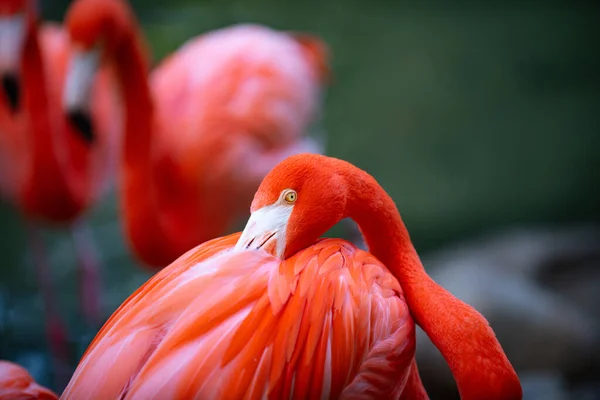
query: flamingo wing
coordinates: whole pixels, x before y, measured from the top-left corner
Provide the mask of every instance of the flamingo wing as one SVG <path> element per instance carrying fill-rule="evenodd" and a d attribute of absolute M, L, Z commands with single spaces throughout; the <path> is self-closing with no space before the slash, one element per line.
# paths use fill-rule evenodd
<path fill-rule="evenodd" d="M 37 384 L 28 372 L 20 366 L 11 362 L 5 361 L 0 361 L 0 400 L 53 400 L 59 397 L 49 390 Z"/>
<path fill-rule="evenodd" d="M 329 239 L 321 241 L 283 262 L 262 251 L 231 251 L 240 234 L 234 234 L 198 246 L 152 278 L 126 301 L 112 316 L 91 344 L 63 395 L 64 398 L 99 398 L 145 399 L 306 398 L 397 398 L 405 384 L 414 354 L 414 326 L 398 283 L 381 263 L 372 256 L 344 241 Z"/>

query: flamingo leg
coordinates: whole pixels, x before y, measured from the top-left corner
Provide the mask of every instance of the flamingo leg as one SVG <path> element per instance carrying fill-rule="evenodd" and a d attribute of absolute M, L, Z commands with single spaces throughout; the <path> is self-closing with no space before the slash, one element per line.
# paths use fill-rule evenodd
<path fill-rule="evenodd" d="M 68 380 L 70 375 L 69 364 L 69 358 L 67 342 L 67 330 L 64 322 L 60 316 L 55 300 L 56 296 L 52 282 L 52 277 L 50 271 L 50 265 L 42 239 L 36 227 L 31 222 L 27 221 L 25 223 L 28 244 L 33 253 L 35 272 L 38 283 L 38 287 L 41 293 L 45 315 L 45 329 L 50 348 L 53 363 L 55 383 L 57 387 L 64 387 Z"/>
<path fill-rule="evenodd" d="M 99 263 L 98 253 L 93 238 L 92 233 L 88 225 L 80 220 L 71 225 L 71 232 L 77 257 L 78 265 L 78 284 L 80 306 L 83 315 L 88 325 L 95 330 L 101 325 L 102 319 L 100 305 L 100 282 Z"/>

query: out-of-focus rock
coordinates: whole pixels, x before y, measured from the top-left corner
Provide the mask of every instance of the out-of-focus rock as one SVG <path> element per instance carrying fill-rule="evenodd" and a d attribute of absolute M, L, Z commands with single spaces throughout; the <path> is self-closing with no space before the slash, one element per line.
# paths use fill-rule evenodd
<path fill-rule="evenodd" d="M 600 400 L 600 379 L 598 379 L 594 382 L 587 382 L 576 386 L 570 391 L 571 393 L 570 400 Z"/>
<path fill-rule="evenodd" d="M 432 278 L 462 300 L 472 305 L 488 319 L 513 365 L 519 374 L 535 371 L 554 371 L 567 378 L 590 378 L 600 367 L 600 317 L 598 310 L 600 303 L 600 230 L 592 228 L 555 230 L 514 230 L 450 248 L 422 258 Z M 440 354 L 422 331 L 417 331 L 417 358 L 424 383 L 434 398 L 449 398 L 447 393 L 456 393 L 453 377 Z"/>
<path fill-rule="evenodd" d="M 566 383 L 562 377 L 561 374 L 555 371 L 536 371 L 523 374 L 520 377 L 523 390 L 523 398 L 526 400 L 566 400 L 570 398 L 566 387 Z"/>

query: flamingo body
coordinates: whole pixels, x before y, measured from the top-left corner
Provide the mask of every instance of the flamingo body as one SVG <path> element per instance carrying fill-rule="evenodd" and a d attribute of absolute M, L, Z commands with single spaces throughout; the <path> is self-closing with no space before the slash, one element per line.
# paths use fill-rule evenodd
<path fill-rule="evenodd" d="M 407 307 L 400 284 L 376 258 L 343 240 L 325 239 L 282 261 L 264 252 L 232 250 L 240 235 L 234 234 L 200 245 L 160 272 L 137 291 L 116 311 L 89 347 L 62 398 L 182 399 L 187 398 L 217 399 L 238 398 L 256 399 L 267 398 L 398 398 L 406 383 L 415 351 L 415 326 Z"/>
<path fill-rule="evenodd" d="M 212 126 L 210 122 L 237 121 L 246 128 L 240 134 L 260 137 L 266 148 L 293 141 L 302 137 L 312 116 L 317 110 L 320 78 L 308 60 L 303 48 L 293 37 L 259 25 L 241 24 L 217 30 L 191 39 L 163 61 L 152 71 L 150 83 L 156 108 L 158 122 L 157 135 L 158 147 L 174 154 L 184 154 L 189 144 L 196 142 L 199 136 L 210 135 Z M 171 132 L 180 140 L 173 140 Z M 230 135 L 237 133 L 232 129 Z M 197 130 L 188 128 L 193 125 Z"/>
<path fill-rule="evenodd" d="M 51 391 L 37 384 L 28 372 L 20 366 L 11 362 L 0 360 L 0 400 L 55 400 L 59 397 Z"/>

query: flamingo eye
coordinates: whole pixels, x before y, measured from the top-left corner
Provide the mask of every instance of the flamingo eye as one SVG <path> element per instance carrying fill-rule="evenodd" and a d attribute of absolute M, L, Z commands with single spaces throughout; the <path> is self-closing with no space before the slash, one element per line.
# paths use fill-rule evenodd
<path fill-rule="evenodd" d="M 289 189 L 285 191 L 283 195 L 283 199 L 286 203 L 291 204 L 293 204 L 297 199 L 297 195 L 296 191 L 292 190 L 293 189 Z"/>

